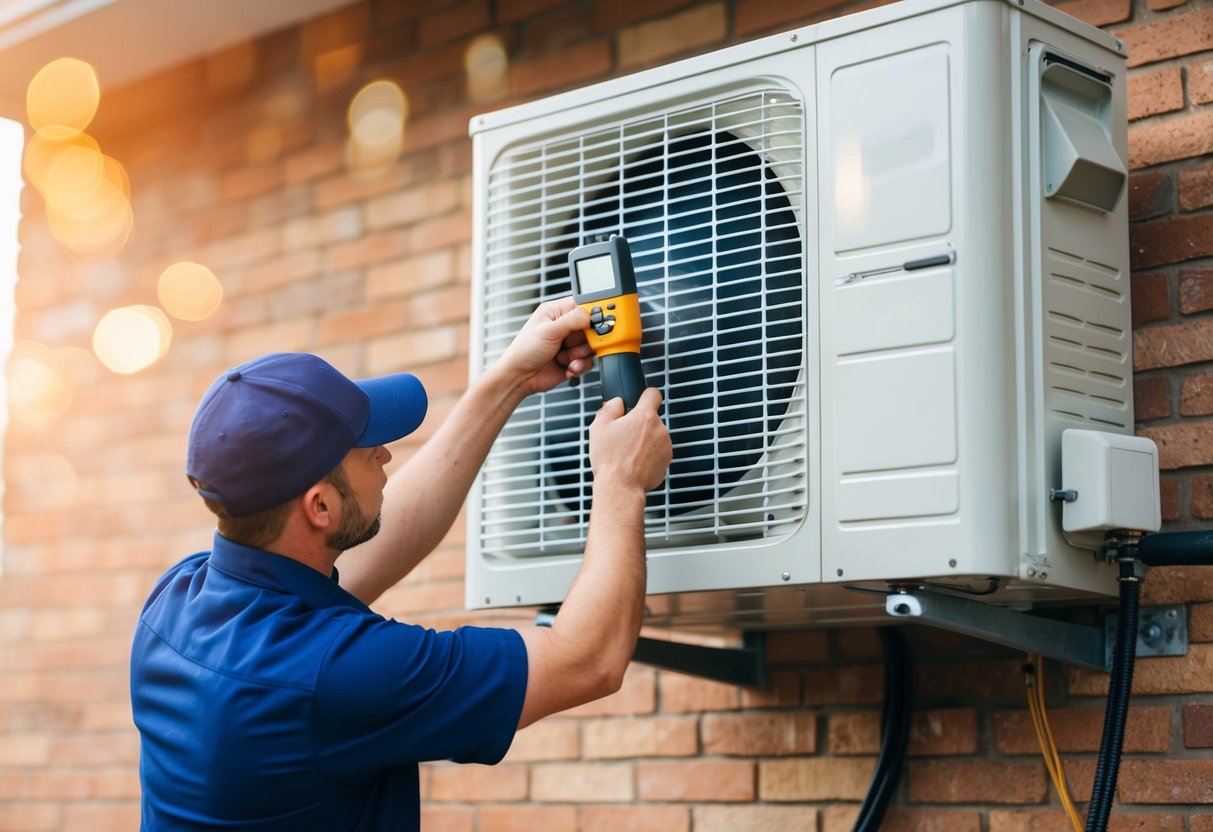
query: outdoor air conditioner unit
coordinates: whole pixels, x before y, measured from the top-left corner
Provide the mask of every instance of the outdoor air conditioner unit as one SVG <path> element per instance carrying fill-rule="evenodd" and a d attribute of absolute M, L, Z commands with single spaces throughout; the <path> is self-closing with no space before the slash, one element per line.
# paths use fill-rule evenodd
<path fill-rule="evenodd" d="M 622 233 L 631 243 L 644 320 L 643 368 L 650 384 L 662 388 L 675 454 L 667 479 L 647 500 L 649 621 L 676 625 L 800 626 L 882 618 L 889 584 L 939 585 L 1006 605 L 1115 596 L 1115 569 L 1095 558 L 1099 536 L 1066 533 L 1049 488 L 1061 488 L 1061 434 L 1068 427 L 1130 435 L 1133 425 L 1126 180 L 1125 58 L 1117 40 L 1034 0 L 907 0 L 475 118 L 472 372 L 475 376 L 499 356 L 540 301 L 571 293 L 567 255 L 576 246 Z M 587 531 L 591 479 L 586 429 L 599 405 L 596 370 L 583 384 L 528 398 L 505 427 L 474 486 L 469 505 L 467 604 L 473 608 L 559 603 L 577 570 Z"/>

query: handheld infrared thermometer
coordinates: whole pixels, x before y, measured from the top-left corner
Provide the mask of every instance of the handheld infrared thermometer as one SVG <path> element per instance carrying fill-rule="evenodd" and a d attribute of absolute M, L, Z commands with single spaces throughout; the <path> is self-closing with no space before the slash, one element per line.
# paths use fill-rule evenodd
<path fill-rule="evenodd" d="M 625 238 L 616 235 L 607 241 L 579 247 L 570 252 L 569 259 L 575 302 L 589 313 L 591 325 L 586 331 L 587 340 L 599 363 L 603 401 L 621 396 L 627 410 L 632 409 L 647 385 L 642 371 L 640 354 L 642 335 L 640 307 L 629 247 Z"/>

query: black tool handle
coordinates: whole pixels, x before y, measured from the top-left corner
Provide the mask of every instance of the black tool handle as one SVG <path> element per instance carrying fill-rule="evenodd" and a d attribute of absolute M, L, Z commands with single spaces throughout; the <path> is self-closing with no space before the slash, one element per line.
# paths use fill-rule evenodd
<path fill-rule="evenodd" d="M 619 396 L 624 400 L 625 410 L 629 411 L 634 407 L 647 385 L 642 371 L 640 354 L 631 352 L 624 352 L 602 356 L 598 359 L 601 381 L 603 402 Z"/>

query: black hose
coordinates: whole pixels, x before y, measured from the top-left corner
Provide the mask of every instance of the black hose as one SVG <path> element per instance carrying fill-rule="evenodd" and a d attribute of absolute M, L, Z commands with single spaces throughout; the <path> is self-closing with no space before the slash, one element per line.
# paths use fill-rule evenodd
<path fill-rule="evenodd" d="M 1085 826 L 1086 832 L 1104 832 L 1114 800 L 1134 668 L 1138 623 L 1139 587 L 1134 558 L 1120 561 L 1120 614 L 1100 750 Z"/>
<path fill-rule="evenodd" d="M 1148 566 L 1181 565 L 1206 565 L 1213 562 L 1213 531 L 1202 530 L 1145 535 L 1137 544 L 1137 557 Z"/>
<path fill-rule="evenodd" d="M 882 711 L 882 739 L 877 765 L 854 826 L 855 832 L 873 832 L 880 827 L 888 805 L 899 781 L 909 737 L 912 705 L 912 668 L 908 648 L 900 629 L 896 627 L 883 627 L 878 629 L 884 654 L 885 670 L 884 701 Z"/>

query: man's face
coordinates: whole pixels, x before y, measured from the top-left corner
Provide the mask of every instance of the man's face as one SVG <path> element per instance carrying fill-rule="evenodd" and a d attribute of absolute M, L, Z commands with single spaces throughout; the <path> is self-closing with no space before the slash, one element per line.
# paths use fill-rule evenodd
<path fill-rule="evenodd" d="M 391 453 L 381 446 L 377 448 L 357 448 L 351 451 L 343 461 L 341 468 L 349 490 L 339 489 L 342 508 L 342 517 L 339 527 L 328 536 L 325 543 L 332 549 L 343 552 L 371 539 L 378 533 L 381 524 L 380 511 L 383 499 L 383 489 L 387 479 L 383 468 L 391 458 Z M 367 510 L 369 506 L 374 506 L 374 516 Z"/>

